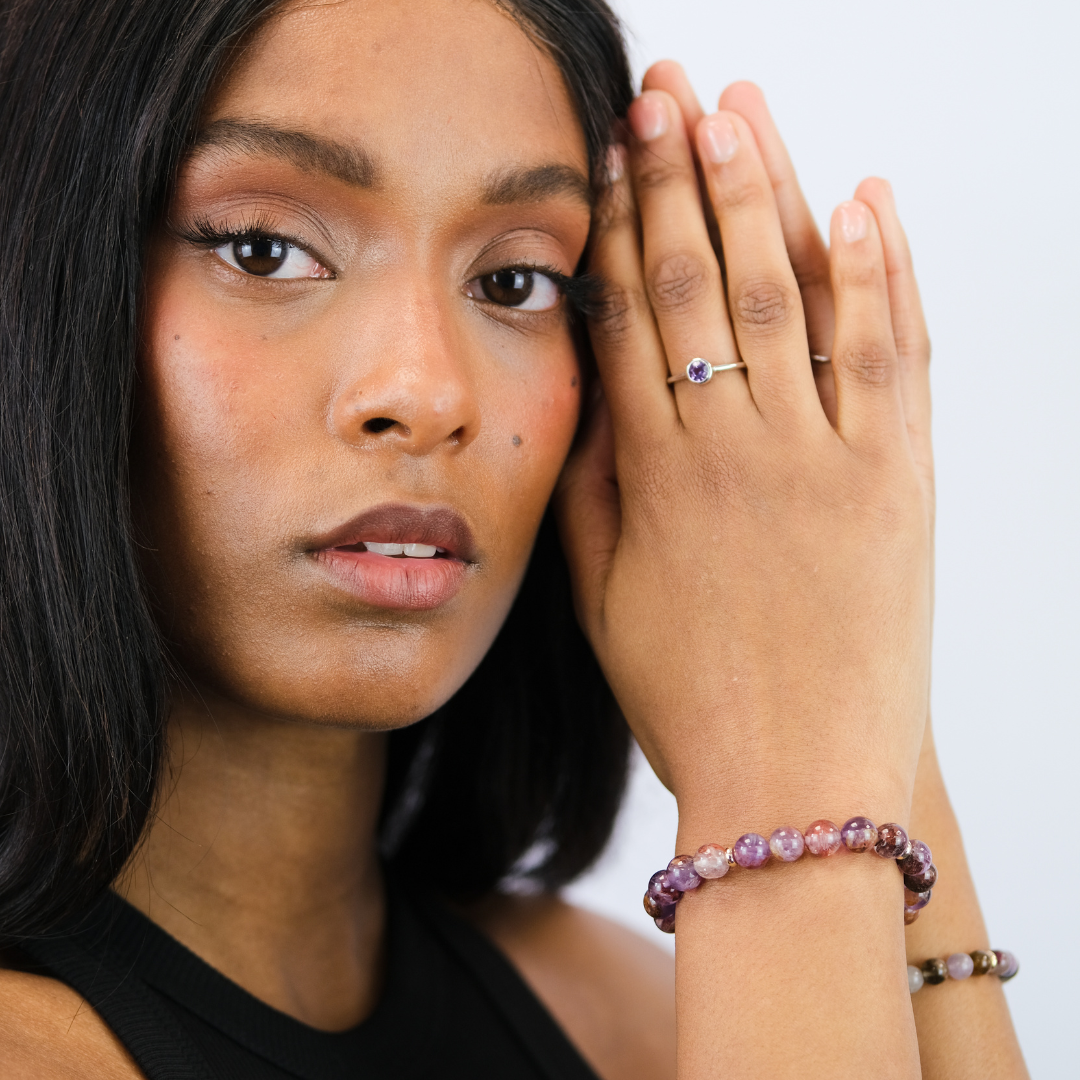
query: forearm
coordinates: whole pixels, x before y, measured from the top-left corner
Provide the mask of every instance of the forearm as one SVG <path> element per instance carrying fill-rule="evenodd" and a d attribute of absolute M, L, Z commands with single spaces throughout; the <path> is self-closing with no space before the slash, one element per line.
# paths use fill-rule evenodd
<path fill-rule="evenodd" d="M 805 857 L 786 866 L 773 860 L 760 870 L 738 870 L 683 896 L 677 914 L 676 984 L 679 1078 L 838 1080 L 846 1079 L 911 1080 L 919 1076 L 918 1050 L 905 973 L 902 878 L 891 861 L 843 850 L 830 858 Z M 729 843 L 742 832 L 783 824 L 766 812 L 745 822 L 726 808 L 722 814 L 682 813 L 678 849 L 693 851 L 708 839 Z M 831 816 L 841 822 L 855 811 L 846 804 L 790 808 L 800 829 L 819 816 Z"/>
<path fill-rule="evenodd" d="M 926 987 L 912 996 L 924 1080 L 1017 1080 L 1028 1076 L 1013 1028 L 1001 981 L 991 975 Z M 959 827 L 948 798 L 928 724 L 917 776 L 911 818 L 911 832 L 931 845 L 940 875 L 930 904 L 906 931 L 908 963 L 919 965 L 927 958 L 991 948 L 987 933 L 962 844 Z"/>

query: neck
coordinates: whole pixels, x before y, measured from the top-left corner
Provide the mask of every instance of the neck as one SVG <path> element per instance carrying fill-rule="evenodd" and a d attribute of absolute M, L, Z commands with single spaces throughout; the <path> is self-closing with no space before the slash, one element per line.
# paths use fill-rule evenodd
<path fill-rule="evenodd" d="M 386 735 L 349 729 L 304 726 L 273 720 L 202 695 L 177 698 L 169 721 L 167 766 L 162 772 L 157 808 L 144 842 L 114 887 L 122 896 L 218 970 L 267 1003 L 315 1027 L 338 1031 L 361 1021 L 378 999 L 384 908 L 382 883 L 375 848 L 376 823 L 382 796 Z"/>

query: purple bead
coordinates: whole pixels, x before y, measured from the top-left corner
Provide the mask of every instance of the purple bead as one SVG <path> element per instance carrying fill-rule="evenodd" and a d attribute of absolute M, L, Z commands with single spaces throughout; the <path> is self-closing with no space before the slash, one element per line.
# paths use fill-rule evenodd
<path fill-rule="evenodd" d="M 663 932 L 671 934 L 675 934 L 675 914 L 673 910 L 671 914 L 663 918 L 656 918 L 654 921 L 658 928 Z"/>
<path fill-rule="evenodd" d="M 782 827 L 773 831 L 769 839 L 769 847 L 772 854 L 782 861 L 791 862 L 798 860 L 804 852 L 805 842 L 802 834 L 798 829 L 791 827 Z"/>
<path fill-rule="evenodd" d="M 804 833 L 805 847 L 815 856 L 829 856 L 839 850 L 842 845 L 842 838 L 840 830 L 833 822 L 825 819 L 819 819 L 811 824 Z"/>
<path fill-rule="evenodd" d="M 694 359 L 688 365 L 686 370 L 689 381 L 699 384 L 705 383 L 710 379 L 712 374 L 711 365 L 701 359 Z"/>
<path fill-rule="evenodd" d="M 961 980 L 966 979 L 972 975 L 974 968 L 974 961 L 970 955 L 958 952 L 950 955 L 946 961 L 949 977 L 955 980 Z"/>
<path fill-rule="evenodd" d="M 915 892 L 905 887 L 904 894 L 904 903 L 905 911 L 919 911 L 929 903 L 932 895 L 932 891 L 928 890 L 924 892 Z"/>
<path fill-rule="evenodd" d="M 695 869 L 693 855 L 678 855 L 669 862 L 667 869 L 667 880 L 670 886 L 681 893 L 697 888 L 701 884 L 701 879 Z"/>
<path fill-rule="evenodd" d="M 768 841 L 761 835 L 754 833 L 746 833 L 735 842 L 733 852 L 736 863 L 740 866 L 746 868 L 756 868 L 762 866 L 770 858 L 770 849 Z"/>
<path fill-rule="evenodd" d="M 878 827 L 878 839 L 874 847 L 875 853 L 881 857 L 895 859 L 905 857 L 909 850 L 909 840 L 905 830 L 897 824 L 890 823 Z"/>
<path fill-rule="evenodd" d="M 870 849 L 876 844 L 878 837 L 877 830 L 872 821 L 865 817 L 857 816 L 848 820 L 841 828 L 842 839 L 846 847 L 853 852 L 863 852 Z"/>
<path fill-rule="evenodd" d="M 643 899 L 643 905 L 648 915 L 654 919 L 663 918 L 674 913 L 677 901 L 665 895 L 655 895 L 647 891 Z"/>
<path fill-rule="evenodd" d="M 1019 969 L 1019 964 L 1016 958 L 1011 952 L 1005 951 L 994 950 L 998 963 L 993 973 L 997 975 L 1002 981 L 1006 981 L 1016 975 Z"/>
<path fill-rule="evenodd" d="M 933 887 L 937 880 L 937 870 L 935 865 L 931 864 L 922 874 L 915 876 L 904 874 L 904 880 L 905 886 L 915 892 L 923 892 Z"/>
<path fill-rule="evenodd" d="M 911 851 L 906 858 L 897 861 L 902 873 L 906 876 L 919 877 L 929 868 L 933 861 L 930 849 L 924 842 L 914 839 L 911 843 Z"/>
<path fill-rule="evenodd" d="M 703 879 L 719 879 L 726 875 L 730 867 L 726 857 L 725 849 L 721 846 L 716 844 L 704 844 L 698 851 L 694 857 L 694 867 L 699 877 Z"/>
<path fill-rule="evenodd" d="M 668 872 L 664 869 L 653 874 L 648 884 L 648 894 L 658 898 L 664 897 L 673 903 L 677 902 L 681 895 L 679 891 L 672 888 L 669 881 Z"/>

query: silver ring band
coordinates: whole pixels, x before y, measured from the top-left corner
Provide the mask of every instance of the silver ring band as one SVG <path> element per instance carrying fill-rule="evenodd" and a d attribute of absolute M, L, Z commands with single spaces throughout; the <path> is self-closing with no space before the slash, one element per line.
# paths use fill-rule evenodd
<path fill-rule="evenodd" d="M 811 354 L 811 360 L 820 363 L 827 363 L 831 362 L 831 357 L 822 355 Z"/>
<path fill-rule="evenodd" d="M 687 365 L 683 374 L 670 376 L 667 380 L 668 385 L 683 381 L 688 381 L 699 385 L 708 382 L 715 373 L 730 370 L 746 368 L 746 364 L 742 360 L 728 364 L 715 366 L 701 358 L 694 358 Z"/>

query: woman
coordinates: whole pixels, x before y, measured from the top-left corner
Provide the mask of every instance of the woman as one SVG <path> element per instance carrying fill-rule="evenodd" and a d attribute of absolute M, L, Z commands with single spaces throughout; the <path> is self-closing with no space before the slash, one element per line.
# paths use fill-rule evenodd
<path fill-rule="evenodd" d="M 866 180 L 835 216 L 826 253 L 758 92 L 735 85 L 706 119 L 676 66 L 654 67 L 634 104 L 615 22 L 599 0 L 415 1 L 14 2 L 4 7 L 2 213 L 10 248 L 3 275 L 4 751 L 0 925 L 7 940 L 0 1049 L 6 1077 L 473 1075 L 624 1078 L 675 1074 L 690 1076 L 1024 1076 L 997 978 L 909 994 L 904 961 L 989 947 L 927 732 L 933 510 L 925 336 L 909 259 L 886 183 Z M 561 903 L 554 892 L 600 852 L 619 801 L 627 747 L 623 716 L 680 805 L 679 852 L 779 824 L 862 813 L 906 824 L 933 845 L 942 878 L 929 913 L 904 934 L 902 879 L 886 858 L 806 859 L 686 890 L 679 907 L 675 994 L 666 957 L 636 936 Z M 554 492 L 569 577 L 546 510 Z"/>

